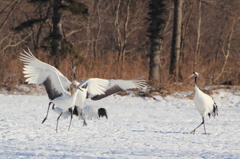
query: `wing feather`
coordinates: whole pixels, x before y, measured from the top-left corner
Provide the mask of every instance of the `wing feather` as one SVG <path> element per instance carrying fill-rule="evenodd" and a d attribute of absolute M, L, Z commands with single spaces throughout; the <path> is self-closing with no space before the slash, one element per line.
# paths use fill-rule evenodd
<path fill-rule="evenodd" d="M 117 86 L 114 86 L 106 90 L 104 94 L 98 95 L 93 96 L 91 99 L 94 100 L 99 100 L 113 94 L 117 92 L 119 92 L 123 90 L 123 88 L 122 90 L 119 86 L 115 85 Z"/>
<path fill-rule="evenodd" d="M 45 87 L 49 97 L 52 100 L 57 97 L 63 94 L 64 93 L 68 93 L 66 90 L 68 89 L 71 83 L 65 76 L 54 67 L 39 60 L 30 52 L 31 51 L 27 52 L 23 49 L 24 53 L 21 53 L 20 58 L 20 60 L 22 60 L 24 64 L 24 70 L 23 68 L 24 77 L 26 77 L 26 82 L 36 84 L 44 84 Z"/>
<path fill-rule="evenodd" d="M 99 100 L 108 96 L 115 93 L 119 92 L 123 90 L 137 88 L 141 88 L 146 86 L 146 82 L 143 80 L 115 80 L 111 79 L 110 81 L 109 79 L 109 83 L 110 83 L 108 87 L 106 87 L 106 89 L 104 93 L 105 94 L 96 95 L 90 98 L 93 100 Z"/>
<path fill-rule="evenodd" d="M 87 88 L 87 93 L 93 96 L 96 95 L 104 94 L 106 90 L 106 86 L 107 88 L 109 84 L 109 81 L 104 79 L 96 78 L 92 78 L 85 80 L 79 84 L 78 83 L 78 87 L 83 88 Z"/>

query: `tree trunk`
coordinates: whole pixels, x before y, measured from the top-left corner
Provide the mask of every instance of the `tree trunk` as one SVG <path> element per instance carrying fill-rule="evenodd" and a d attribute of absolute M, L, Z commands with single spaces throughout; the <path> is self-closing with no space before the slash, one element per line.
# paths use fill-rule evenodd
<path fill-rule="evenodd" d="M 184 22 L 184 18 L 183 17 L 181 36 L 181 42 L 180 57 L 180 69 L 182 68 L 184 64 L 189 58 L 185 58 L 186 54 L 184 51 L 185 47 L 186 49 L 187 47 L 185 39 L 187 39 L 187 33 L 189 29 L 190 21 L 193 16 L 194 5 L 196 1 L 195 0 L 191 0 L 193 1 L 188 5 L 186 7 L 188 8 L 189 12 L 188 14 L 186 11 L 185 15 L 187 18 L 186 17 L 186 22 Z"/>
<path fill-rule="evenodd" d="M 149 64 L 150 68 L 149 73 L 149 80 L 156 82 L 160 81 L 159 80 L 159 74 L 160 58 L 160 50 L 159 45 L 155 45 L 155 44 L 160 42 L 160 39 L 153 39 L 153 42 L 151 42 L 151 52 Z"/>
<path fill-rule="evenodd" d="M 120 12 L 119 14 L 120 10 L 121 0 L 119 0 L 116 8 L 116 14 L 114 22 L 114 26 L 117 32 L 117 36 L 118 48 L 118 61 L 120 61 L 121 57 L 122 47 L 122 43 L 121 39 L 122 41 L 121 35 L 119 21 L 119 16 Z"/>
<path fill-rule="evenodd" d="M 160 36 L 160 32 L 163 32 L 164 29 L 163 26 L 165 24 L 165 20 L 162 18 L 164 14 L 165 10 L 165 6 L 164 1 L 156 0 L 151 0 L 149 3 L 149 9 L 150 11 L 148 12 L 150 24 L 148 29 L 150 41 L 150 53 L 148 54 L 149 58 L 149 80 L 153 82 L 159 82 L 159 78 L 160 60 L 160 54 L 161 50 L 160 49 L 162 41 L 162 36 Z"/>
<path fill-rule="evenodd" d="M 61 19 L 62 13 L 62 9 L 60 8 L 62 0 L 54 0 L 53 19 L 52 17 L 53 24 L 52 41 L 51 45 L 52 49 L 52 56 L 54 56 L 54 64 L 56 68 L 59 68 L 59 62 L 61 47 L 62 40 L 63 36 L 62 31 L 62 23 Z"/>
<path fill-rule="evenodd" d="M 199 52 L 200 46 L 199 48 L 200 44 L 201 30 L 201 1 L 199 1 L 199 5 L 198 8 L 199 6 L 198 15 L 198 21 L 197 36 L 196 47 L 195 51 L 194 62 L 194 71 L 195 71 L 199 70 L 197 68 L 197 56 Z"/>
<path fill-rule="evenodd" d="M 180 53 L 181 39 L 181 33 L 182 15 L 182 5 L 184 1 L 185 0 L 173 0 L 174 2 L 174 22 L 173 26 L 172 43 L 171 53 L 170 62 L 170 77 L 174 77 L 174 81 L 178 82 L 179 80 L 179 71 L 180 73 L 179 66 Z"/>
<path fill-rule="evenodd" d="M 97 59 L 99 55 L 98 54 L 99 50 L 98 52 L 98 43 L 102 27 L 101 24 L 101 18 L 99 14 L 100 14 L 99 11 L 99 5 L 100 5 L 98 0 L 95 1 L 96 4 L 94 5 L 95 7 L 94 11 L 95 10 L 96 12 L 97 22 L 98 20 L 97 25 L 97 33 L 94 38 L 94 52 L 93 50 L 94 54 L 94 58 Z"/>

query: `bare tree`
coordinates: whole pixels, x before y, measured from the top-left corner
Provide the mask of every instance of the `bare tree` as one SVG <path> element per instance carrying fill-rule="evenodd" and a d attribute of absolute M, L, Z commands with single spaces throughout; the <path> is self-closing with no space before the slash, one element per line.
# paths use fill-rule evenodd
<path fill-rule="evenodd" d="M 0 25 L 0 33 L 1 31 L 1 30 L 7 21 L 7 20 L 9 17 L 11 15 L 18 4 L 19 2 L 19 0 L 15 0 L 13 1 L 3 9 L 0 13 L 5 11 L 5 10 L 13 5 L 13 6 L 9 12 L 8 13 L 6 17 Z"/>
<path fill-rule="evenodd" d="M 54 0 L 53 9 L 53 14 L 52 21 L 53 25 L 52 36 L 51 46 L 52 50 L 52 54 L 54 57 L 54 64 L 56 68 L 59 68 L 59 57 L 61 49 L 61 45 L 63 37 L 62 24 L 62 10 L 61 6 L 62 4 L 62 0 Z"/>
<path fill-rule="evenodd" d="M 179 81 L 179 77 L 180 69 L 179 71 L 180 55 L 181 37 L 182 19 L 182 7 L 184 0 L 173 0 L 174 4 L 174 19 L 173 26 L 172 43 L 171 53 L 170 64 L 170 68 L 169 72 L 172 79 L 172 76 L 177 83 Z"/>
<path fill-rule="evenodd" d="M 165 7 L 164 0 L 151 0 L 149 3 L 149 9 L 150 11 L 148 13 L 149 16 L 148 21 L 150 21 L 149 27 L 148 30 L 150 42 L 150 53 L 148 54 L 149 58 L 149 80 L 153 81 L 154 82 L 159 82 L 159 77 L 160 57 L 160 48 L 161 44 L 160 41 L 162 38 L 160 35 L 160 31 L 162 31 L 163 27 L 164 23 L 165 25 L 165 20 L 162 18 L 165 11 Z"/>
<path fill-rule="evenodd" d="M 28 2 L 34 4 L 39 11 L 38 13 L 40 13 L 38 18 L 28 18 L 28 20 L 15 27 L 14 30 L 19 32 L 22 31 L 27 28 L 33 28 L 35 24 L 40 26 L 39 27 L 36 38 L 37 38 L 35 45 L 35 47 L 38 47 L 39 39 L 41 33 L 42 35 L 42 31 L 44 24 L 49 22 L 49 19 L 51 19 L 51 26 L 47 29 L 51 29 L 47 31 L 51 33 L 44 38 L 50 40 L 51 54 L 54 58 L 54 64 L 56 68 L 59 68 L 59 59 L 63 49 L 62 47 L 64 42 L 66 42 L 66 39 L 64 39 L 62 27 L 62 15 L 64 11 L 69 11 L 74 15 L 87 15 L 87 10 L 86 6 L 82 3 L 80 3 L 75 0 L 51 0 L 47 1 L 37 0 L 29 0 Z M 45 10 L 45 16 L 43 16 L 43 15 Z M 43 8 L 48 8 L 44 10 Z"/>
<path fill-rule="evenodd" d="M 227 41 L 224 40 L 222 47 L 222 52 L 225 59 L 224 62 L 223 67 L 222 65 L 221 71 L 218 76 L 214 79 L 214 82 L 219 79 L 219 78 L 224 72 L 224 70 L 226 66 L 230 53 L 231 43 L 232 37 L 235 30 L 236 25 L 240 19 L 240 17 L 235 17 L 234 19 L 233 17 L 233 21 L 231 27 L 230 25 L 230 29 L 229 33 L 225 39 L 227 39 Z M 226 49 L 225 47 L 226 44 Z"/>
<path fill-rule="evenodd" d="M 200 0 L 198 6 L 199 6 L 198 11 L 198 23 L 197 32 L 197 36 L 196 47 L 195 52 L 194 56 L 195 54 L 194 58 L 195 56 L 194 61 L 194 69 L 196 72 L 197 68 L 197 56 L 199 52 L 200 47 L 200 43 L 201 29 L 201 8 L 202 4 Z"/>

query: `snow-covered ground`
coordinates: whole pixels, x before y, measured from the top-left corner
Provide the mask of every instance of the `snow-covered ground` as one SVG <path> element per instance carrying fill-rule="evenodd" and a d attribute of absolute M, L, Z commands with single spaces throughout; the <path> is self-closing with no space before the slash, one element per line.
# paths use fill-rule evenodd
<path fill-rule="evenodd" d="M 202 122 L 201 117 L 195 108 L 192 100 L 185 98 L 177 98 L 173 96 L 162 97 L 156 96 L 157 100 L 139 97 L 113 95 L 99 101 L 87 101 L 88 104 L 106 108 L 108 112 L 108 120 L 104 118 L 91 120 L 87 120 L 88 126 L 82 126 L 82 121 L 74 117 L 70 131 L 68 129 L 69 119 L 60 119 L 58 133 L 55 132 L 56 120 L 58 115 L 51 110 L 48 118 L 43 125 L 41 123 L 46 114 L 49 100 L 46 95 L 9 95 L 5 93 L 0 94 L 0 153 L 0 158 L 87 158 L 172 158 L 240 158 L 240 91 L 231 91 L 217 90 L 213 96 L 214 100 L 218 104 L 219 114 L 215 119 L 206 117 L 206 126 L 207 134 L 205 136 L 203 127 L 199 128 L 193 136 L 190 132 Z"/>

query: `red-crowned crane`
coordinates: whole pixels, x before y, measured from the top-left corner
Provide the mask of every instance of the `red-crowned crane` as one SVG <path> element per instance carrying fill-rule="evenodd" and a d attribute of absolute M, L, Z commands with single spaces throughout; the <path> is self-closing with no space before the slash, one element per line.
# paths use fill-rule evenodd
<path fill-rule="evenodd" d="M 194 134 L 196 130 L 197 129 L 202 125 L 204 125 L 204 131 L 206 135 L 206 131 L 204 118 L 207 114 L 210 118 L 211 114 L 214 118 L 217 114 L 218 116 L 218 108 L 216 104 L 210 96 L 204 93 L 199 89 L 197 85 L 197 81 L 199 74 L 197 72 L 193 72 L 193 74 L 189 77 L 194 77 L 195 79 L 195 84 L 194 89 L 195 87 L 194 103 L 196 108 L 199 112 L 202 117 L 202 123 L 198 126 L 192 131 L 190 132 Z"/>
<path fill-rule="evenodd" d="M 21 53 L 20 59 L 23 61 L 24 65 L 24 71 L 22 72 L 26 75 L 24 75 L 27 79 L 25 80 L 29 83 L 39 84 L 43 84 L 44 85 L 49 98 L 51 100 L 49 103 L 47 114 L 42 123 L 47 119 L 48 114 L 50 105 L 53 104 L 52 108 L 54 109 L 55 105 L 58 105 L 56 106 L 62 109 L 62 110 L 60 114 L 57 119 L 56 130 L 57 132 L 58 127 L 58 123 L 59 119 L 63 112 L 74 106 L 76 99 L 76 95 L 78 91 L 78 89 L 81 90 L 75 83 L 72 83 L 64 76 L 54 67 L 38 60 L 30 51 L 28 52 L 24 51 L 24 53 Z M 69 126 L 69 130 L 70 128 L 71 122 L 72 118 L 71 118 Z"/>

